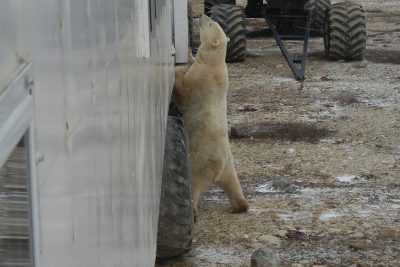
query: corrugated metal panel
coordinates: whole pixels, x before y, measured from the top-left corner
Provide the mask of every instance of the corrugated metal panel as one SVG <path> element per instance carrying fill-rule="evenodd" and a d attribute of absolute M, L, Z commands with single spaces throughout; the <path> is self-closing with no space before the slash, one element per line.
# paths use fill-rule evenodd
<path fill-rule="evenodd" d="M 172 2 L 159 0 L 114 0 L 7 0 L 0 2 L 1 33 L 0 62 L 0 82 L 13 72 L 21 58 L 32 62 L 35 85 L 34 90 L 37 145 L 37 150 L 44 155 L 44 161 L 38 165 L 37 183 L 38 187 L 39 228 L 36 238 L 40 247 L 36 252 L 38 266 L 152 266 L 154 262 L 166 116 L 173 78 L 172 35 Z M 152 20 L 148 21 L 148 13 L 152 13 Z"/>

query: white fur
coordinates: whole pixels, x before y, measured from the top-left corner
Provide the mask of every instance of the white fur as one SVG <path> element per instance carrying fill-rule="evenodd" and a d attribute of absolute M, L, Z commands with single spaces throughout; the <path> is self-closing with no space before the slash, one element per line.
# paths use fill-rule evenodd
<path fill-rule="evenodd" d="M 198 213 L 198 202 L 200 194 L 208 188 L 213 183 L 218 184 L 229 196 L 234 212 L 242 212 L 247 210 L 248 206 L 237 177 L 228 138 L 227 113 L 227 104 L 226 95 L 229 81 L 227 67 L 225 61 L 226 50 L 228 39 L 219 25 L 204 15 L 200 19 L 200 34 L 201 44 L 195 59 L 190 58 L 188 66 L 176 67 L 176 78 L 173 95 L 174 100 L 181 109 L 189 137 L 190 151 L 189 155 L 193 180 L 192 188 L 195 217 Z"/>

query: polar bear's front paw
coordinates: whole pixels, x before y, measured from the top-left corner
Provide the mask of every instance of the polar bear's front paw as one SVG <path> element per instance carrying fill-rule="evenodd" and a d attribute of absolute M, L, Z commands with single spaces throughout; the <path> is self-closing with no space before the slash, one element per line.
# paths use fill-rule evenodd
<path fill-rule="evenodd" d="M 192 50 L 190 47 L 188 50 L 188 63 L 190 67 L 193 63 L 194 63 L 195 59 L 193 56 Z"/>
<path fill-rule="evenodd" d="M 238 213 L 247 212 L 249 205 L 248 207 L 248 203 L 246 199 L 239 199 L 241 200 L 237 201 L 233 207 L 233 213 Z"/>

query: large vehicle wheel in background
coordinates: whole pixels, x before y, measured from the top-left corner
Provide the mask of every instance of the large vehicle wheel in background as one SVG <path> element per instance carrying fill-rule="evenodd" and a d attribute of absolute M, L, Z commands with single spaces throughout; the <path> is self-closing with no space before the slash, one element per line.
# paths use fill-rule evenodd
<path fill-rule="evenodd" d="M 189 148 L 187 136 L 181 116 L 176 106 L 172 104 L 170 108 L 167 125 L 167 131 L 165 143 L 164 161 L 159 216 L 157 240 L 157 258 L 164 259 L 178 256 L 190 250 L 193 236 L 193 216 L 191 186 L 191 178 L 188 155 Z"/>
<path fill-rule="evenodd" d="M 244 61 L 246 56 L 246 30 L 245 15 L 243 7 L 233 5 L 225 4 L 221 5 L 216 5 L 212 7 L 210 14 L 211 19 L 219 23 L 219 24 L 224 31 L 226 35 L 230 40 L 227 45 L 226 62 L 232 63 Z"/>
<path fill-rule="evenodd" d="M 205 15 L 210 16 L 212 7 L 218 5 L 223 4 L 227 4 L 234 5 L 236 4 L 236 0 L 205 0 L 204 3 L 204 14 L 207 14 Z"/>
<path fill-rule="evenodd" d="M 325 35 L 324 39 L 325 49 L 325 54 L 328 59 L 333 59 L 338 60 L 342 59 L 347 60 L 359 60 L 363 58 L 366 46 L 366 23 L 363 9 L 359 4 L 348 2 L 340 2 L 332 5 L 330 9 L 327 11 L 325 27 Z"/>
<path fill-rule="evenodd" d="M 312 9 L 313 11 L 311 20 L 311 28 L 316 29 L 322 32 L 324 31 L 325 19 L 326 14 L 326 10 L 330 8 L 331 4 L 331 0 L 306 0 L 304 7 L 304 9 Z"/>

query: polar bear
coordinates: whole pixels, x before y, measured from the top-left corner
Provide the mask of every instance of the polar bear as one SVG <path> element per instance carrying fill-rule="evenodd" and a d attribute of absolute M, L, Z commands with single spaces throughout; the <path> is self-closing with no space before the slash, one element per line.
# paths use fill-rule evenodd
<path fill-rule="evenodd" d="M 234 213 L 246 212 L 249 206 L 243 194 L 235 169 L 228 138 L 227 111 L 228 72 L 225 60 L 228 39 L 220 26 L 206 15 L 202 15 L 200 19 L 200 39 L 201 43 L 195 59 L 190 57 L 188 66 L 176 67 L 173 99 L 180 108 L 182 112 L 189 139 L 189 157 L 192 176 L 192 186 L 193 208 L 195 219 L 198 214 L 198 205 L 200 194 L 213 184 L 219 185 L 229 197 Z"/>

